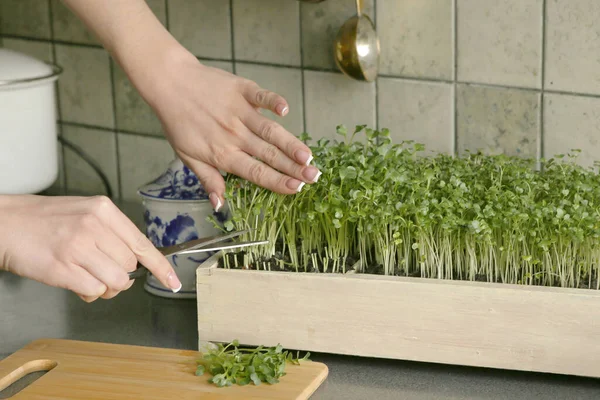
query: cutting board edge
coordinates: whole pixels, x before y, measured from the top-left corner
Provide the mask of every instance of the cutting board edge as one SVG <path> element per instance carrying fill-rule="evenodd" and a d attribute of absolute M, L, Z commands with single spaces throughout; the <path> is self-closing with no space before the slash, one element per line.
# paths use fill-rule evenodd
<path fill-rule="evenodd" d="M 196 350 L 182 350 L 174 348 L 165 348 L 150 346 L 88 341 L 86 340 L 76 340 L 47 337 L 41 337 L 26 344 L 16 351 L 4 359 L 0 361 L 0 369 L 1 373 L 0 380 L 5 376 L 5 373 L 10 373 L 23 365 L 31 363 L 37 363 L 55 361 L 60 365 L 60 355 L 55 359 L 43 355 L 47 347 L 50 352 L 61 354 L 61 353 L 70 354 L 64 350 L 65 345 L 78 345 L 98 351 L 99 348 L 105 347 L 115 349 L 115 347 L 134 349 L 144 349 L 171 352 L 177 352 L 182 356 L 196 356 L 203 353 Z M 325 363 L 309 360 L 317 374 L 313 375 L 313 379 L 304 386 L 294 397 L 297 400 L 303 400 L 311 398 L 314 393 L 318 390 L 325 381 L 329 375 L 329 368 Z M 35 352 L 43 353 L 38 357 L 34 356 Z M 30 372 L 42 371 L 44 369 L 38 369 Z"/>

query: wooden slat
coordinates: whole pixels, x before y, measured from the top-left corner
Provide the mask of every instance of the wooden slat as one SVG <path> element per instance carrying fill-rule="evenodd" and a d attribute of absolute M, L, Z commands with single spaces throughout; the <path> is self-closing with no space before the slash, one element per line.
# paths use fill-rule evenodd
<path fill-rule="evenodd" d="M 199 352 L 157 348 L 50 339 L 43 339 L 31 343 L 0 362 L 0 388 L 14 382 L 19 376 L 13 372 L 25 365 L 32 371 L 44 366 L 56 366 L 17 395 L 13 399 L 49 400 L 60 399 L 118 400 L 131 399 L 163 400 L 167 398 L 231 400 L 308 399 L 325 379 L 329 370 L 323 363 L 303 362 L 300 366 L 290 365 L 286 368 L 287 374 L 275 385 L 217 387 L 207 382 L 210 375 L 195 377 L 196 360 L 202 356 Z M 42 365 L 34 360 L 49 360 Z"/>
<path fill-rule="evenodd" d="M 224 342 L 233 337 L 248 345 L 281 343 L 284 347 L 319 352 L 496 368 L 600 377 L 600 364 L 596 361 L 600 350 L 600 292 L 595 290 L 553 288 L 430 279 L 394 277 L 354 274 L 348 275 L 314 274 L 218 269 L 215 256 L 200 267 L 197 275 L 199 336 L 202 341 Z"/>

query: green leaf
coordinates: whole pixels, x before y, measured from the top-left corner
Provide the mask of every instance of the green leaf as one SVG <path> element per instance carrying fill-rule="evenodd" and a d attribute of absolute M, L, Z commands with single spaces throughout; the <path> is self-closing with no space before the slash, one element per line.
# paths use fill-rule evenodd
<path fill-rule="evenodd" d="M 261 380 L 260 379 L 256 373 L 252 373 L 250 376 L 250 378 L 255 385 L 257 386 L 261 384 Z"/>
<path fill-rule="evenodd" d="M 343 125 L 339 125 L 337 126 L 336 127 L 336 133 L 344 137 L 348 136 L 347 135 L 347 130 L 345 126 Z"/>
<path fill-rule="evenodd" d="M 339 171 L 339 175 L 342 180 L 347 179 L 355 179 L 357 176 L 357 171 L 355 167 L 353 166 L 349 166 L 344 168 Z"/>
<path fill-rule="evenodd" d="M 202 376 L 205 372 L 205 367 L 202 365 L 198 365 L 195 374 L 197 376 Z"/>
<path fill-rule="evenodd" d="M 224 228 L 228 231 L 233 231 L 234 229 L 234 225 L 232 221 L 230 220 L 226 220 L 224 224 Z"/>

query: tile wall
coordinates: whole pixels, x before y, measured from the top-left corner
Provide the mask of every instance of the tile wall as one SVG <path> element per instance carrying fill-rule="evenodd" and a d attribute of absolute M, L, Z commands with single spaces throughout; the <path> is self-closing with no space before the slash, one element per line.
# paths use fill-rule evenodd
<path fill-rule="evenodd" d="M 342 22 L 354 14 L 354 0 L 326 0 L 319 4 L 301 3 L 295 0 L 146 0 L 155 14 L 180 42 L 204 62 L 251 79 L 285 96 L 292 107 L 289 116 L 278 120 L 293 133 L 309 132 L 313 137 L 333 136 L 336 124 L 388 127 L 396 140 L 410 139 L 421 141 L 432 151 L 462 154 L 466 149 L 536 157 L 547 156 L 577 148 L 584 150 L 579 162 L 590 165 L 600 154 L 600 0 L 366 0 L 366 13 L 374 18 L 382 44 L 380 78 L 374 83 L 355 82 L 337 71 L 332 55 L 332 41 Z M 161 172 L 174 153 L 162 136 L 160 123 L 96 40 L 58 0 L 0 0 L 0 44 L 64 66 L 58 89 L 61 134 L 85 150 L 106 174 L 117 196 L 134 200 L 136 188 Z M 104 192 L 102 183 L 92 169 L 68 148 L 60 149 L 62 168 L 55 189 L 93 194 Z"/>

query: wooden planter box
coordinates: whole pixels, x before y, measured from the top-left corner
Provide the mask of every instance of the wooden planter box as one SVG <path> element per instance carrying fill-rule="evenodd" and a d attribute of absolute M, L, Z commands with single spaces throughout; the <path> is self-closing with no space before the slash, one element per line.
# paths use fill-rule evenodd
<path fill-rule="evenodd" d="M 473 282 L 351 274 L 342 275 L 217 269 L 218 254 L 205 261 L 197 270 L 197 294 L 199 339 L 203 342 L 228 342 L 236 338 L 245 345 L 275 345 L 280 342 L 285 348 L 309 351 L 371 357 L 595 377 L 600 377 L 600 291 L 583 289 L 567 289 Z"/>

